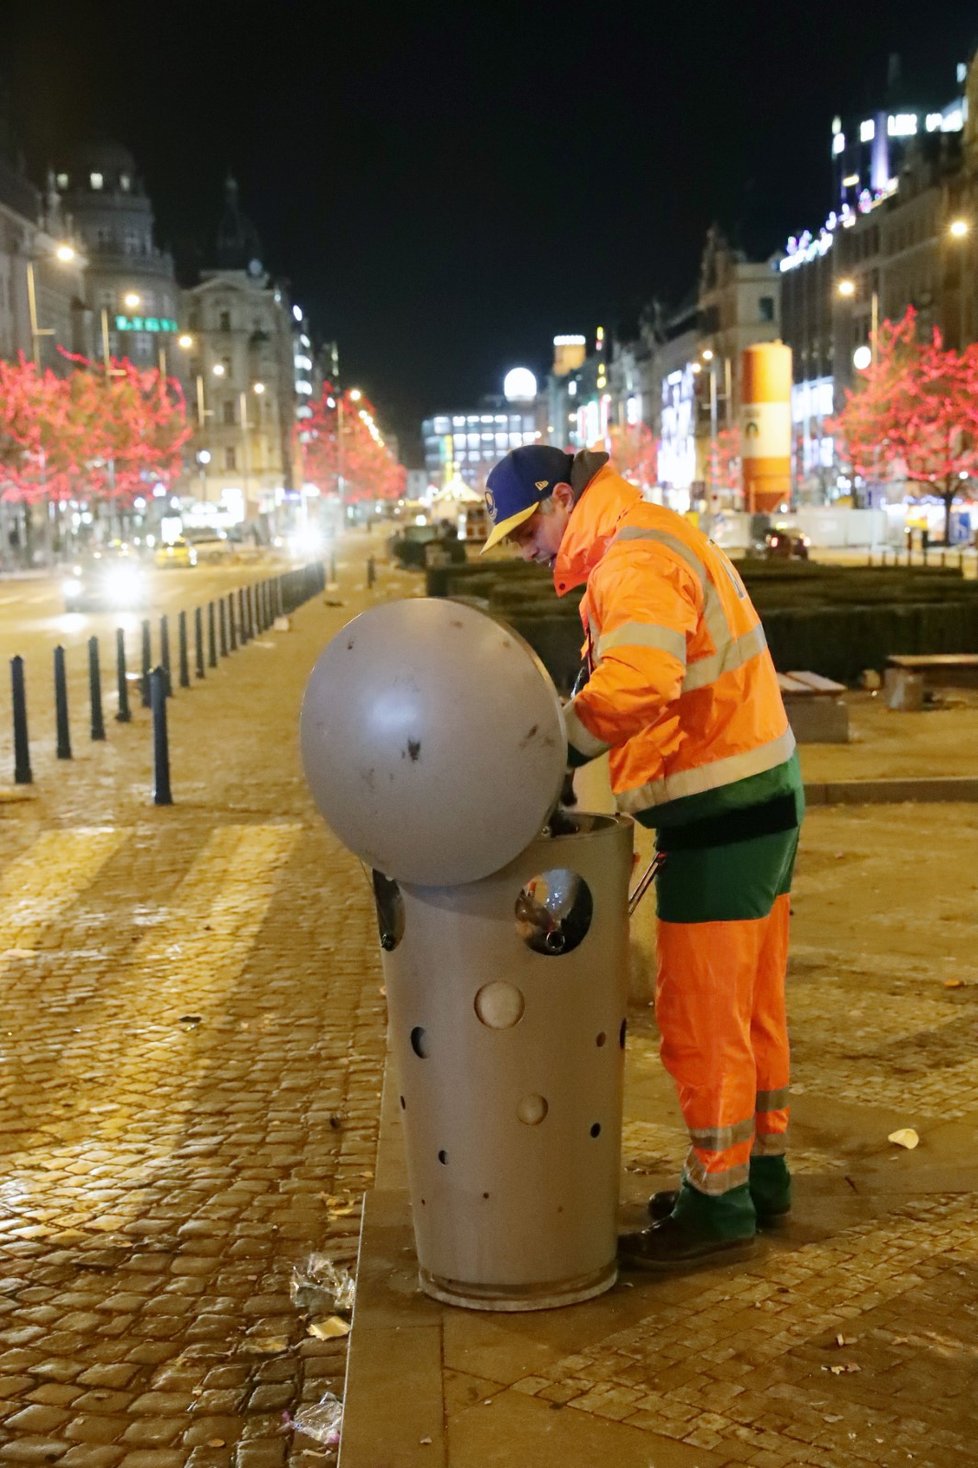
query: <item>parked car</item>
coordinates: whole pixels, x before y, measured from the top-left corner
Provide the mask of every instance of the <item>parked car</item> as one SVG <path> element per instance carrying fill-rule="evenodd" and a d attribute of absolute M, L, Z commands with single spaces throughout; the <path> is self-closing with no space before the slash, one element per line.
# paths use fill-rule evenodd
<path fill-rule="evenodd" d="M 135 556 L 123 552 L 96 550 L 74 564 L 62 582 L 65 611 L 127 610 L 143 606 L 148 598 L 148 581 L 145 569 Z"/>
<path fill-rule="evenodd" d="M 235 547 L 227 535 L 215 532 L 197 532 L 189 531 L 183 538 L 192 549 L 196 557 L 196 564 L 211 563 L 229 563 L 235 556 Z"/>
<path fill-rule="evenodd" d="M 154 559 L 157 566 L 164 568 L 191 567 L 197 565 L 197 552 L 191 541 L 180 538 L 172 542 L 160 544 L 155 550 Z"/>
<path fill-rule="evenodd" d="M 770 528 L 765 536 L 764 545 L 764 556 L 769 559 L 789 559 L 793 557 L 807 560 L 809 556 L 810 538 L 796 527 L 788 525 L 777 525 Z"/>

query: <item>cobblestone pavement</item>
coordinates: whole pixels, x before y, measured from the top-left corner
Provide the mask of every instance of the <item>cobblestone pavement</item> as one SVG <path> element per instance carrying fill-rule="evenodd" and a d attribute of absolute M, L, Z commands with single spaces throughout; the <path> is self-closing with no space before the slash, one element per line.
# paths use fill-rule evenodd
<path fill-rule="evenodd" d="M 144 1468 L 213 1464 L 249 1468 L 328 1462 L 322 1447 L 290 1428 L 296 1410 L 342 1388 L 345 1340 L 316 1337 L 290 1296 L 291 1267 L 316 1249 L 353 1264 L 361 1195 L 373 1182 L 383 1061 L 384 1007 L 370 893 L 358 864 L 338 847 L 309 805 L 295 755 L 298 703 L 312 661 L 329 636 L 367 601 L 364 539 L 347 547 L 338 587 L 298 612 L 291 632 L 266 634 L 171 704 L 174 807 L 154 809 L 146 715 L 61 767 L 41 753 L 29 799 L 0 799 L 0 1091 L 4 1105 L 0 1198 L 0 1462 Z M 976 807 L 818 808 L 808 819 L 799 867 L 790 993 L 796 1085 L 793 1160 L 799 1183 L 795 1220 L 748 1265 L 664 1281 L 626 1275 L 611 1294 L 573 1309 L 509 1319 L 446 1310 L 440 1355 L 445 1414 L 420 1460 L 458 1468 L 606 1463 L 622 1468 L 878 1464 L 936 1468 L 976 1463 L 978 1236 L 974 1230 L 978 963 L 974 952 Z M 647 1191 L 675 1177 L 685 1140 L 648 1015 L 635 1011 L 628 1056 L 623 1217 L 637 1224 Z M 413 1292 L 410 1253 L 397 1252 L 408 1325 L 436 1307 Z M 385 1392 L 392 1461 L 403 1462 L 403 1405 Z M 417 590 L 418 580 L 384 571 L 375 596 Z M 922 1139 L 912 1152 L 888 1143 L 889 1132 L 911 1125 Z M 946 718 L 974 738 L 974 716 L 960 709 Z"/>
<path fill-rule="evenodd" d="M 0 1462 L 163 1468 L 203 1464 L 261 1468 L 313 1459 L 311 1439 L 292 1436 L 290 1414 L 330 1389 L 341 1395 L 346 1341 L 307 1334 L 308 1316 L 290 1300 L 291 1267 L 316 1249 L 353 1264 L 361 1195 L 373 1176 L 385 1021 L 371 905 L 361 868 L 331 838 L 307 799 L 296 752 L 297 710 L 308 671 L 328 637 L 366 602 L 363 543 L 341 552 L 338 587 L 299 610 L 288 633 L 267 632 L 169 705 L 174 807 L 152 807 L 148 716 L 140 710 L 133 726 L 109 725 L 109 744 L 77 746 L 70 766 L 40 755 L 28 798 L 0 798 L 0 1095 L 3 1111 L 0 1217 Z"/>

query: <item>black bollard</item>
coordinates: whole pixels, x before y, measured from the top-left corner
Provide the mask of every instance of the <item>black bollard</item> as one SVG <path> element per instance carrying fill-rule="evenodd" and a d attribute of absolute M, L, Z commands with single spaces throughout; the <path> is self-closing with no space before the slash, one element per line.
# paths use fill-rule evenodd
<path fill-rule="evenodd" d="M 275 595 L 274 602 L 277 616 L 284 616 L 282 576 L 279 574 L 275 579 Z"/>
<path fill-rule="evenodd" d="M 179 669 L 179 686 L 183 688 L 189 688 L 191 684 L 189 668 L 187 625 L 186 611 L 181 610 L 178 615 L 178 647 Z"/>
<path fill-rule="evenodd" d="M 195 676 L 199 679 L 205 678 L 203 631 L 203 616 L 202 609 L 198 606 L 194 611 L 195 653 Z"/>
<path fill-rule="evenodd" d="M 165 668 L 161 666 L 153 670 L 150 680 L 153 734 L 154 768 L 154 788 L 153 799 L 155 805 L 169 805 L 173 803 L 170 782 L 166 705 L 168 680 Z"/>
<path fill-rule="evenodd" d="M 218 623 L 220 656 L 225 658 L 228 654 L 227 609 L 223 595 L 218 602 Z"/>
<path fill-rule="evenodd" d="M 33 779 L 29 756 L 28 729 L 25 686 L 24 681 L 24 660 L 19 654 L 11 658 L 12 705 L 14 744 L 14 784 L 31 784 Z"/>
<path fill-rule="evenodd" d="M 376 579 L 376 574 L 374 556 L 369 556 L 366 564 L 367 586 L 368 590 L 374 586 Z"/>
<path fill-rule="evenodd" d="M 67 690 L 64 647 L 58 645 L 54 651 L 54 667 L 57 743 L 56 755 L 58 759 L 72 759 L 69 723 Z"/>
<path fill-rule="evenodd" d="M 167 697 L 172 696 L 172 684 L 170 668 L 170 658 L 168 618 L 164 613 L 160 618 L 160 665 L 164 674 L 164 681 Z"/>
<path fill-rule="evenodd" d="M 218 665 L 215 618 L 215 609 L 213 601 L 208 603 L 207 614 L 208 667 L 214 668 Z"/>
<path fill-rule="evenodd" d="M 245 590 L 242 586 L 238 592 L 238 616 L 239 636 L 242 645 L 246 644 L 249 639 L 246 608 L 246 597 Z"/>
<path fill-rule="evenodd" d="M 118 699 L 118 709 L 115 717 L 117 722 L 125 723 L 131 721 L 131 712 L 129 702 L 126 669 L 125 633 L 123 628 L 116 628 L 116 655 Z"/>
<path fill-rule="evenodd" d="M 149 620 L 142 620 L 141 627 L 142 644 L 141 651 L 141 702 L 143 707 L 150 708 L 151 635 L 151 626 Z"/>
<path fill-rule="evenodd" d="M 260 625 L 263 632 L 268 630 L 270 626 L 269 609 L 269 583 L 264 579 L 259 585 Z"/>
<path fill-rule="evenodd" d="M 91 740 L 103 742 L 106 738 L 102 706 L 99 650 L 97 637 L 93 636 L 88 641 L 91 727 Z"/>
<path fill-rule="evenodd" d="M 228 593 L 227 602 L 227 608 L 229 631 L 229 640 L 230 650 L 233 651 L 237 649 L 237 640 L 235 618 L 234 593 Z"/>
<path fill-rule="evenodd" d="M 252 640 L 261 632 L 257 611 L 257 586 L 253 582 L 248 589 L 248 598 L 249 632 Z"/>

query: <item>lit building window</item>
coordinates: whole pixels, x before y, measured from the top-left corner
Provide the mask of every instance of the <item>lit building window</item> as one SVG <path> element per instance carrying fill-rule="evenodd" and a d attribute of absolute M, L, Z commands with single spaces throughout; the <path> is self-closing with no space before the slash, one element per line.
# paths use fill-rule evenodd
<path fill-rule="evenodd" d="M 90 185 L 93 190 L 101 190 L 105 181 L 101 172 L 90 172 Z"/>
<path fill-rule="evenodd" d="M 875 121 L 871 119 L 860 122 L 860 142 L 869 142 L 874 140 L 875 136 Z"/>
<path fill-rule="evenodd" d="M 840 132 L 834 135 L 832 141 L 832 155 L 837 156 L 843 153 L 845 149 L 845 135 Z"/>
<path fill-rule="evenodd" d="M 126 173 L 120 173 L 119 178 L 119 186 L 121 191 L 125 192 L 129 192 L 131 187 L 131 177 Z"/>
<path fill-rule="evenodd" d="M 57 174 L 56 184 L 59 190 L 66 190 L 69 185 L 69 174 L 62 172 Z M 938 114 L 938 127 L 940 124 L 940 117 Z"/>
<path fill-rule="evenodd" d="M 910 113 L 889 115 L 887 119 L 887 131 L 889 136 L 898 137 L 914 136 L 917 131 L 918 120 L 916 114 Z"/>

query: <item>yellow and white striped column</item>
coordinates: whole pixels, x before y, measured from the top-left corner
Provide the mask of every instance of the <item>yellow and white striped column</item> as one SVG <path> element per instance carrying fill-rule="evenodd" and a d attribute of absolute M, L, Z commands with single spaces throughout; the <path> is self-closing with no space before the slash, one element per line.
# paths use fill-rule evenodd
<path fill-rule="evenodd" d="M 771 512 L 790 500 L 791 489 L 791 409 L 792 355 L 790 347 L 779 341 L 750 345 L 742 352 L 741 447 L 744 505 L 747 512 Z"/>

